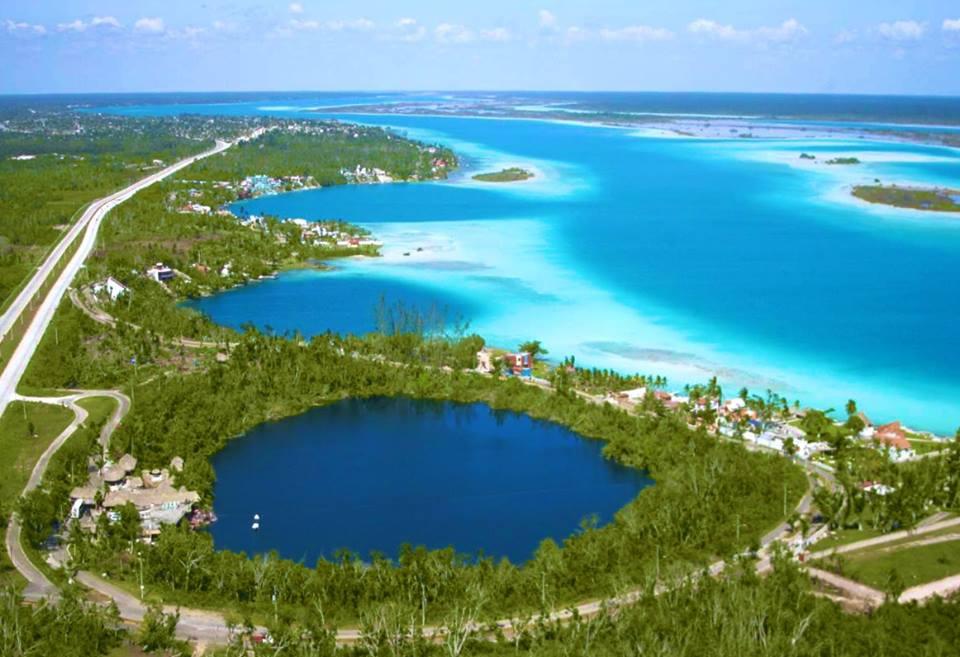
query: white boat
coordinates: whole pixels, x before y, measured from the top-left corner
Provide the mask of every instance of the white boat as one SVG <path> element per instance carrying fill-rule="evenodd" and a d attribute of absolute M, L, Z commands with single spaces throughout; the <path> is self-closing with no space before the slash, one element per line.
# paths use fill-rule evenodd
<path fill-rule="evenodd" d="M 251 530 L 257 531 L 259 528 L 260 527 L 259 522 L 254 522 L 251 527 L 253 529 Z"/>

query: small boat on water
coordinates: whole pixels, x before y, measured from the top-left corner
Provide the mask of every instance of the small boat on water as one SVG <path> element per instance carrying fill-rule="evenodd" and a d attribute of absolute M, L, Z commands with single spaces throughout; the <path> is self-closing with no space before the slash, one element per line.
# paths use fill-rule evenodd
<path fill-rule="evenodd" d="M 251 527 L 252 530 L 257 531 L 259 528 L 260 527 L 259 522 L 254 522 Z"/>

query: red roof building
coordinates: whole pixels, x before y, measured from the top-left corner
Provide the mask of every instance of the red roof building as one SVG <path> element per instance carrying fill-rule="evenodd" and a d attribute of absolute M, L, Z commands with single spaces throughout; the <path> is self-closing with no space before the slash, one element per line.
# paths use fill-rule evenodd
<path fill-rule="evenodd" d="M 895 421 L 876 428 L 875 439 L 890 447 L 900 450 L 908 450 L 912 448 L 899 421 Z"/>

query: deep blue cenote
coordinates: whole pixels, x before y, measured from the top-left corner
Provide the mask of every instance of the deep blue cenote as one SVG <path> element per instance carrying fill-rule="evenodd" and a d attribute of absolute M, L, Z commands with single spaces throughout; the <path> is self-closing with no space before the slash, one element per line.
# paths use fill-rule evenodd
<path fill-rule="evenodd" d="M 579 529 L 581 521 L 594 515 L 602 524 L 652 481 L 640 472 L 602 458 L 602 442 L 584 439 L 563 427 L 511 412 L 492 411 L 487 405 L 391 398 L 347 400 L 310 410 L 301 415 L 262 425 L 232 441 L 212 459 L 216 472 L 215 507 L 219 520 L 210 527 L 217 547 L 257 554 L 275 550 L 282 556 L 312 565 L 319 556 L 331 557 L 344 547 L 366 558 L 374 551 L 395 557 L 403 543 L 434 548 L 454 547 L 458 552 L 508 558 L 517 563 L 530 558 L 543 538 L 560 541 Z M 262 516 L 259 532 L 251 529 L 254 513 Z"/>

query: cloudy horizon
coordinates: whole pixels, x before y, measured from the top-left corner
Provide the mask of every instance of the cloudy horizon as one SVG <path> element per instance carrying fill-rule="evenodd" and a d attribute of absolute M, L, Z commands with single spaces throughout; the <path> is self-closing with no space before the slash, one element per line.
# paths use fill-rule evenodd
<path fill-rule="evenodd" d="M 344 2 L 212 2 L 189 8 L 148 0 L 133 8 L 116 0 L 83 1 L 52 7 L 22 0 L 10 0 L 0 12 L 0 52 L 17 66 L 3 67 L 0 93 L 189 91 L 334 90 L 624 90 L 862 93 L 960 95 L 960 9 L 945 1 L 918 2 L 906 10 L 887 0 L 873 3 L 869 10 L 816 0 L 806 4 L 772 3 L 746 10 L 743 0 L 729 3 L 722 9 L 699 0 L 662 7 L 636 7 L 618 0 L 597 0 L 587 9 L 568 1 L 518 8 L 501 0 L 491 0 L 482 7 L 448 7 L 431 2 L 389 3 L 377 0 L 362 5 Z"/>

